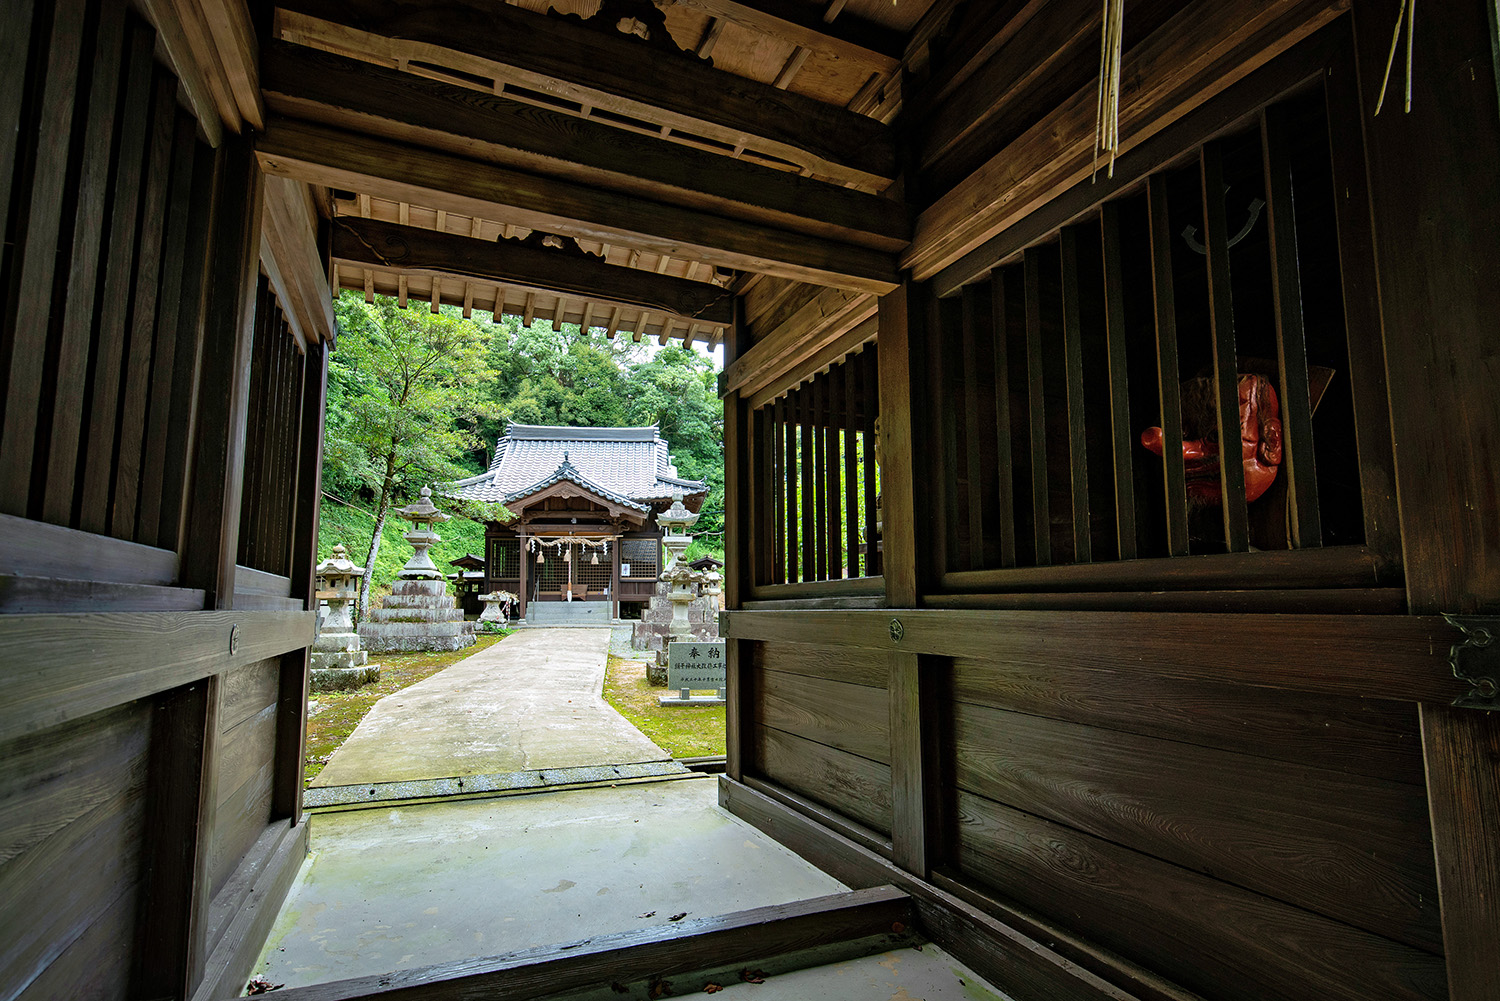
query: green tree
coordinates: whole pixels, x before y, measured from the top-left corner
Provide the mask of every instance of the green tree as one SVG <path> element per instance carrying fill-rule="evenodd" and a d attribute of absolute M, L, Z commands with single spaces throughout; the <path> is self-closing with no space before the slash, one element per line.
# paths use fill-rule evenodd
<path fill-rule="evenodd" d="M 344 292 L 334 306 L 339 327 L 338 350 L 331 356 L 328 419 L 325 440 L 325 479 L 332 484 L 373 493 L 375 523 L 357 603 L 358 613 L 363 616 L 388 512 L 398 498 L 409 496 L 421 484 L 458 478 L 470 472 L 459 462 L 482 446 L 481 423 L 492 408 L 486 390 L 491 380 L 486 354 L 488 335 L 481 325 L 462 318 L 448 306 L 435 315 L 424 309 L 399 309 L 391 298 L 382 297 L 367 305 L 357 293 Z"/>

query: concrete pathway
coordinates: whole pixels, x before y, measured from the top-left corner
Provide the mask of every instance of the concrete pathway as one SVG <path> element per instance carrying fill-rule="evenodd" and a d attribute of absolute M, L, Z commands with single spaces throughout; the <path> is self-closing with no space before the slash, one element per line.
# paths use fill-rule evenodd
<path fill-rule="evenodd" d="M 315 788 L 595 765 L 659 761 L 671 758 L 607 704 L 601 696 L 611 631 L 587 628 L 524 629 L 412 686 L 380 699 L 312 783 Z"/>
<path fill-rule="evenodd" d="M 598 934 L 670 924 L 673 916 L 703 917 L 841 892 L 845 886 L 717 805 L 717 779 L 696 777 L 632 785 L 314 814 L 311 818 L 311 854 L 284 905 L 257 969 L 273 982 L 296 986 L 573 941 Z"/>

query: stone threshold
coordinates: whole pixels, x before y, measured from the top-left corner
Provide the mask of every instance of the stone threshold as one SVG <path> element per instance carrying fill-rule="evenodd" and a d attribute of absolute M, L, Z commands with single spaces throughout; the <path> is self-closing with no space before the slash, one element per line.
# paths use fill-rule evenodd
<path fill-rule="evenodd" d="M 625 782 L 691 777 L 699 774 L 678 761 L 669 759 L 660 761 L 565 767 L 480 775 L 370 783 L 309 788 L 304 791 L 303 806 L 309 810 L 335 807 L 356 806 L 464 797 L 478 797 L 568 788 L 582 788 L 613 785 Z"/>

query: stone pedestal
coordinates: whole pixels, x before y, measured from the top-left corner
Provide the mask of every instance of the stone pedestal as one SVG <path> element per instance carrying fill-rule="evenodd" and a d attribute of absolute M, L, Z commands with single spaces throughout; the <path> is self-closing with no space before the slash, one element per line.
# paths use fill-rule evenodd
<path fill-rule="evenodd" d="M 518 600 L 510 592 L 496 591 L 478 596 L 484 607 L 478 618 L 478 632 L 483 633 L 496 633 L 507 629 L 509 625 L 508 609 Z"/>
<path fill-rule="evenodd" d="M 476 625 L 465 619 L 456 599 L 447 593 L 447 584 L 441 580 L 398 580 L 379 608 L 372 608 L 359 628 L 359 636 L 366 649 L 373 652 L 424 652 L 457 651 L 473 645 L 476 640 Z"/>
<path fill-rule="evenodd" d="M 422 487 L 418 501 L 396 513 L 413 523 L 414 528 L 403 537 L 414 546 L 414 554 L 399 573 L 391 593 L 378 608 L 371 608 L 359 628 L 359 636 L 365 648 L 373 652 L 441 652 L 462 650 L 476 642 L 476 624 L 466 621 L 456 599 L 448 594 L 446 578 L 431 561 L 427 550 L 441 539 L 430 526 L 450 519 L 432 505 L 430 488 Z"/>

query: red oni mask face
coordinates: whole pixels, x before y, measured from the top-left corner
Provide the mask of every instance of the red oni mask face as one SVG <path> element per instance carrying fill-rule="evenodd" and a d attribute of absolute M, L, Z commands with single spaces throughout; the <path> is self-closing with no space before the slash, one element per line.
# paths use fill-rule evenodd
<path fill-rule="evenodd" d="M 1241 448 L 1247 502 L 1257 500 L 1274 482 L 1282 456 L 1282 432 L 1277 395 L 1270 381 L 1260 375 L 1240 374 L 1237 383 Z M 1221 504 L 1222 496 L 1219 471 L 1220 447 L 1218 440 L 1212 383 L 1209 378 L 1196 378 L 1183 382 L 1183 451 L 1188 499 L 1197 505 L 1208 506 Z M 1151 427 L 1141 434 L 1142 445 L 1159 456 L 1163 455 L 1163 433 L 1161 427 Z"/>

